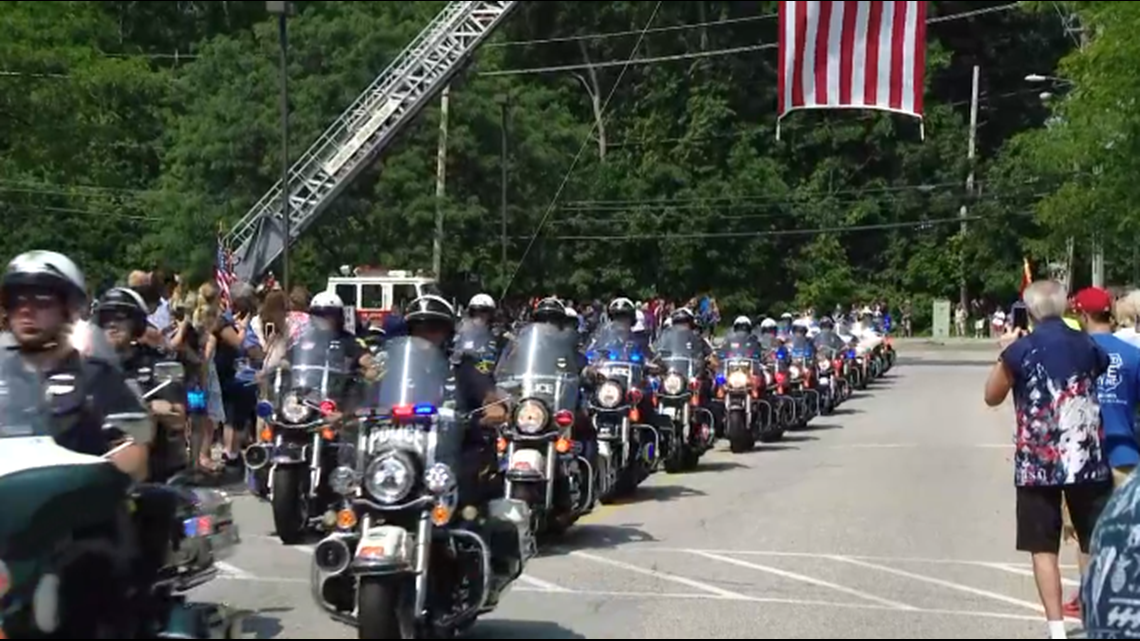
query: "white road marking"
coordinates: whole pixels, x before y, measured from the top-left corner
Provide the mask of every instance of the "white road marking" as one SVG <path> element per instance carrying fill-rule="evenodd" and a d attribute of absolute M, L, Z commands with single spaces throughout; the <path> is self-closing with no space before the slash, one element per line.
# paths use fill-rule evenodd
<path fill-rule="evenodd" d="M 986 566 L 996 563 L 1013 567 L 1030 567 L 1029 564 L 1007 561 L 992 561 L 919 557 L 898 557 L 852 554 L 841 554 L 844 558 L 871 561 L 905 563 L 937 564 L 942 565 L 967 565 Z M 705 549 L 700 552 L 725 555 L 764 556 L 831 560 L 837 555 L 833 553 L 822 553 L 772 550 Z M 661 552 L 665 553 L 684 554 L 692 553 L 694 549 L 684 548 L 660 547 L 644 545 L 629 545 L 620 548 L 621 553 L 635 553 L 639 554 Z M 1063 565 L 1061 569 L 1076 569 L 1076 565 Z"/>
<path fill-rule="evenodd" d="M 254 575 L 229 563 L 221 561 L 216 561 L 215 566 L 221 573 L 224 576 L 231 578 L 245 580 L 251 580 L 257 577 Z"/>
<path fill-rule="evenodd" d="M 866 603 L 842 602 L 786 598 L 747 596 L 741 599 L 727 598 L 705 593 L 629 592 L 594 590 L 568 590 L 564 592 L 551 592 L 543 589 L 521 586 L 510 588 L 510 593 L 541 594 L 547 596 L 554 594 L 572 597 L 597 597 L 643 599 L 655 600 L 666 599 L 693 600 L 707 600 L 721 602 L 733 602 L 745 604 L 765 604 L 816 607 L 830 607 L 844 609 L 923 615 L 956 616 L 1037 622 L 1041 621 L 1041 615 L 1024 615 L 1009 613 L 967 610 L 935 609 L 918 607 L 908 610 L 900 610 L 896 608 Z"/>
<path fill-rule="evenodd" d="M 895 609 L 912 611 L 918 609 L 914 606 L 872 595 L 859 590 L 824 580 L 780 569 L 744 561 L 737 559 L 692 549 L 691 553 L 708 559 L 778 576 L 829 589 L 870 601 Z"/>
<path fill-rule="evenodd" d="M 1010 564 L 998 563 L 984 563 L 983 566 L 1023 576 L 1031 577 L 1035 576 L 1031 568 L 1019 567 Z M 1080 587 L 1080 581 L 1062 577 L 1062 584 L 1071 587 Z"/>
<path fill-rule="evenodd" d="M 738 600 L 746 600 L 750 598 L 745 595 L 692 579 L 642 567 L 579 551 L 572 551 L 570 555 L 598 563 L 612 566 L 659 579 L 676 583 L 707 592 L 723 599 Z"/>
<path fill-rule="evenodd" d="M 519 576 L 518 580 L 542 591 L 551 592 L 570 592 L 572 591 L 559 585 L 525 574 Z"/>
<path fill-rule="evenodd" d="M 1044 612 L 1040 604 L 1019 599 L 1002 594 L 969 586 L 962 584 L 877 564 L 854 558 L 841 556 L 831 556 L 834 560 L 882 572 L 891 574 L 957 591 L 991 599 L 1012 605 L 1031 609 L 1037 612 Z"/>

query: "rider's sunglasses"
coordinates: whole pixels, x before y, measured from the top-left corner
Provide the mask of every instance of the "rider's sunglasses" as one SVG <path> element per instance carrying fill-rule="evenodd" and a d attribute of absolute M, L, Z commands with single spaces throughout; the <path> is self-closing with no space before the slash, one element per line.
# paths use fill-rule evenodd
<path fill-rule="evenodd" d="M 132 323 L 132 318 L 130 314 L 120 311 L 106 311 L 98 313 L 98 325 L 105 327 L 112 324 L 120 325 Z"/>
<path fill-rule="evenodd" d="M 15 310 L 24 307 L 31 307 L 37 310 L 44 310 L 58 306 L 61 302 L 59 297 L 52 291 L 31 289 L 16 289 L 6 292 L 3 302 L 6 309 Z"/>

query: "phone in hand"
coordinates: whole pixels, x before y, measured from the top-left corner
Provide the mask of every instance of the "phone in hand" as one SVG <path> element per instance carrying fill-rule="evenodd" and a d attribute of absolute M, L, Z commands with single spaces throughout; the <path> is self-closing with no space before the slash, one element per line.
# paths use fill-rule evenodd
<path fill-rule="evenodd" d="M 267 339 L 276 336 L 276 327 L 274 323 L 270 322 L 266 322 L 263 327 L 264 334 Z"/>
<path fill-rule="evenodd" d="M 1012 313 L 1012 324 L 1013 328 L 1027 331 L 1029 328 L 1029 321 L 1027 308 L 1021 305 L 1013 306 Z"/>

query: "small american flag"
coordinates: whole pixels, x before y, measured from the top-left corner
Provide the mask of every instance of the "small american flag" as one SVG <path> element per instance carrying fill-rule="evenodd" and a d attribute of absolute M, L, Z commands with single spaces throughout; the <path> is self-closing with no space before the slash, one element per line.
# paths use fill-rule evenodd
<path fill-rule="evenodd" d="M 848 108 L 884 110 L 922 118 L 926 48 L 925 31 L 926 1 L 804 1 L 779 2 L 779 58 L 778 81 L 779 119 L 794 110 Z"/>
<path fill-rule="evenodd" d="M 232 253 L 226 248 L 223 237 L 219 235 L 217 242 L 217 248 L 215 270 L 215 280 L 221 294 L 221 299 L 228 308 L 230 301 L 230 285 L 237 280 L 234 272 L 234 262 Z"/>

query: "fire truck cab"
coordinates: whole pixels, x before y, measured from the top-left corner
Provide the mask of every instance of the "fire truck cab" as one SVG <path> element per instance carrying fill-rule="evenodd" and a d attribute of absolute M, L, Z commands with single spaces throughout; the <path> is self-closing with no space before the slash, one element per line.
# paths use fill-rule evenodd
<path fill-rule="evenodd" d="M 330 277 L 325 290 L 335 294 L 345 303 L 347 320 L 358 314 L 362 322 L 382 321 L 392 309 L 401 308 L 410 301 L 422 295 L 435 294 L 439 296 L 440 292 L 433 278 L 407 270 L 390 270 L 367 267 L 358 267 L 350 272 L 347 268 L 342 268 L 342 276 Z"/>

